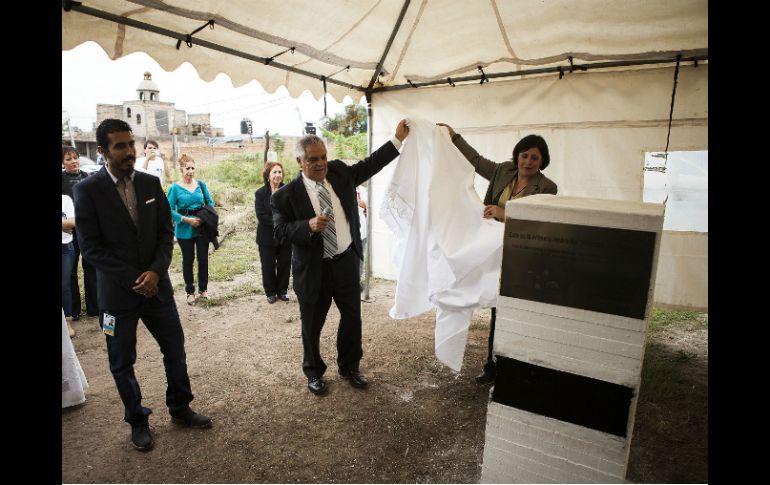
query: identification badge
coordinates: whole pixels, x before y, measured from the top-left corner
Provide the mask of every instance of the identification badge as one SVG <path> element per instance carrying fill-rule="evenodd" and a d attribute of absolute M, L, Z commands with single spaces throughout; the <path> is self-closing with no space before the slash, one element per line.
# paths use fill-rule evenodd
<path fill-rule="evenodd" d="M 102 327 L 103 333 L 107 335 L 114 336 L 115 328 L 116 324 L 115 321 L 115 317 L 104 312 L 104 315 Z"/>

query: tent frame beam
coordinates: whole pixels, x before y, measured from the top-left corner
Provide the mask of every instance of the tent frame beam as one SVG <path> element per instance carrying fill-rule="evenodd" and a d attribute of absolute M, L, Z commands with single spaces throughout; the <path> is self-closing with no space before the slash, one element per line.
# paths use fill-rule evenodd
<path fill-rule="evenodd" d="M 366 89 L 366 93 L 371 93 L 374 85 L 377 81 L 392 44 L 399 30 L 411 0 L 405 0 L 404 5 L 403 5 L 398 18 L 379 61 L 368 86 Z"/>
<path fill-rule="evenodd" d="M 504 78 L 538 74 L 557 73 L 563 76 L 567 68 L 570 72 L 577 70 L 584 71 L 620 67 L 665 64 L 675 64 L 680 56 L 682 62 L 692 62 L 694 66 L 698 67 L 698 61 L 708 60 L 708 53 L 707 48 L 687 53 L 673 53 L 670 58 L 643 59 L 637 60 L 600 62 L 584 64 L 574 64 L 570 62 L 570 67 L 562 66 L 530 69 L 498 73 L 475 75 L 442 79 L 424 82 L 413 82 L 408 79 L 408 84 L 389 86 L 374 87 L 371 92 L 375 93 L 447 84 L 453 86 L 457 83 L 495 78 Z"/>

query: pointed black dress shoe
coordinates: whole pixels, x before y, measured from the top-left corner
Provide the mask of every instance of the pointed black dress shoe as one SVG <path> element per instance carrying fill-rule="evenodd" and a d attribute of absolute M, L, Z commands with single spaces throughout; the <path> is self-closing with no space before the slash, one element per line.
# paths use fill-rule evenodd
<path fill-rule="evenodd" d="M 278 295 L 278 297 L 280 300 L 288 302 L 289 301 L 289 297 L 285 294 L 281 294 L 283 295 Z"/>
<path fill-rule="evenodd" d="M 144 424 L 132 425 L 131 442 L 135 449 L 142 451 L 148 451 L 152 449 L 154 445 L 154 438 L 149 428 L 149 424 L 145 423 Z"/>
<path fill-rule="evenodd" d="M 276 295 L 272 295 L 267 297 L 267 300 L 269 304 L 273 304 L 277 301 L 278 297 Z"/>
<path fill-rule="evenodd" d="M 339 371 L 340 375 L 344 378 L 349 380 L 351 385 L 355 388 L 362 389 L 368 387 L 368 381 L 364 375 L 358 371 Z"/>
<path fill-rule="evenodd" d="M 328 388 L 325 382 L 319 377 L 309 377 L 307 386 L 311 393 L 316 394 L 314 395 L 319 395 L 323 394 L 327 392 Z"/>
<path fill-rule="evenodd" d="M 479 374 L 475 377 L 475 379 L 478 383 L 483 384 L 493 383 L 495 379 L 495 375 L 484 370 Z"/>
<path fill-rule="evenodd" d="M 172 422 L 192 428 L 210 428 L 212 423 L 211 418 L 194 412 L 188 407 L 186 410 L 175 416 L 172 415 Z"/>

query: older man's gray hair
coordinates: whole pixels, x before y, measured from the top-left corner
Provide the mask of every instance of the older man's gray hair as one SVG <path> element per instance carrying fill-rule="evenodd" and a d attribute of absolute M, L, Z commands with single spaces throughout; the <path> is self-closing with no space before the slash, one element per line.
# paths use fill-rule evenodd
<path fill-rule="evenodd" d="M 297 142 L 296 147 L 296 155 L 299 160 L 303 160 L 306 156 L 306 148 L 311 145 L 315 145 L 319 144 L 325 146 L 323 139 L 316 135 L 310 134 L 304 136 Z"/>

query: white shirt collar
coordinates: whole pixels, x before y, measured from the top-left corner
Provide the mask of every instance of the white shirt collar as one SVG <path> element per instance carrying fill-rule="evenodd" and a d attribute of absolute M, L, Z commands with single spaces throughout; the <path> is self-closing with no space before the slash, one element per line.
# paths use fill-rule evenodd
<path fill-rule="evenodd" d="M 311 188 L 315 190 L 317 190 L 317 182 L 313 180 L 308 177 L 302 172 L 300 172 L 303 180 L 304 185 L 305 183 L 306 188 Z M 328 179 L 324 178 L 322 182 L 325 184 L 323 185 L 329 185 Z"/>
<path fill-rule="evenodd" d="M 118 180 L 119 180 L 110 170 L 109 165 L 105 165 L 105 167 L 109 175 L 113 182 L 113 183 L 117 184 Z M 136 173 L 135 169 L 129 177 L 133 182 Z"/>

